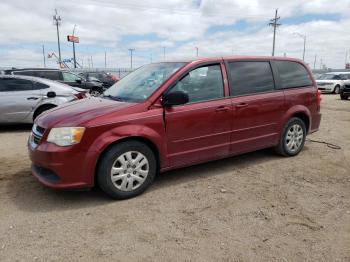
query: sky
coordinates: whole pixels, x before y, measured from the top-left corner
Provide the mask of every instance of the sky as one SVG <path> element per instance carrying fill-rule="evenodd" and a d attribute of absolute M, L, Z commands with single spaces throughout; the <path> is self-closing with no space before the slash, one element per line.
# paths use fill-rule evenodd
<path fill-rule="evenodd" d="M 275 55 L 302 58 L 304 40 L 300 35 L 306 36 L 306 45 L 305 60 L 311 68 L 324 66 L 332 68 L 344 68 L 347 51 L 350 63 L 350 0 L 208 0 L 75 0 L 1 0 L 0 5 L 1 14 L 0 19 L 0 67 L 43 67 L 43 45 L 44 47 L 47 67 L 58 67 L 56 59 L 46 57 L 52 53 L 58 54 L 56 29 L 52 19 L 56 9 L 61 18 L 60 32 L 62 59 L 72 58 L 72 43 L 67 42 L 67 35 L 71 34 L 76 24 L 75 35 L 80 38 L 80 43 L 76 44 L 77 61 L 85 67 L 94 67 L 103 68 L 105 64 L 105 53 L 107 68 L 130 68 L 130 48 L 135 49 L 133 53 L 133 66 L 137 67 L 152 62 L 163 61 L 165 48 L 165 60 L 171 60 L 196 57 L 196 47 L 200 57 L 242 55 L 271 55 L 272 50 L 273 28 L 268 25 L 277 8 L 281 26 L 277 27 Z"/>

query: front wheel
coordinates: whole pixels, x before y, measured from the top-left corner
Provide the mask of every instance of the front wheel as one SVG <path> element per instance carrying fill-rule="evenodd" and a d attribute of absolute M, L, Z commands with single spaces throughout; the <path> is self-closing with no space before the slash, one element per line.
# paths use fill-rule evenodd
<path fill-rule="evenodd" d="M 294 156 L 298 154 L 302 149 L 304 145 L 306 136 L 306 128 L 305 124 L 300 118 L 294 117 L 287 122 L 282 131 L 279 143 L 277 147 L 276 146 L 276 151 L 280 154 L 284 156 Z"/>
<path fill-rule="evenodd" d="M 348 98 L 349 97 L 342 94 L 340 94 L 341 101 L 342 100 L 347 100 Z"/>
<path fill-rule="evenodd" d="M 94 87 L 90 89 L 90 95 L 93 96 L 97 97 L 101 96 L 101 95 L 103 92 L 103 88 L 95 87 Z"/>
<path fill-rule="evenodd" d="M 151 184 L 156 174 L 157 168 L 157 164 L 155 156 L 152 150 L 146 145 L 140 142 L 132 140 L 122 142 L 113 146 L 106 152 L 104 154 L 98 168 L 97 175 L 98 183 L 103 191 L 113 198 L 118 199 L 125 199 L 134 197 L 144 192 Z"/>

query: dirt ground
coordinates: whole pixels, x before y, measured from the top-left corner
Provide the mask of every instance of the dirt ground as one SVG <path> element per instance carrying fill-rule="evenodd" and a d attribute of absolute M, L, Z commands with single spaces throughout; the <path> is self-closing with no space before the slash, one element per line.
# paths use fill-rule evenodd
<path fill-rule="evenodd" d="M 327 141 L 341 146 L 342 150 L 334 150 L 323 144 L 307 142 L 304 149 L 296 158 L 284 158 L 279 156 L 269 149 L 166 173 L 159 176 L 152 187 L 144 194 L 136 198 L 123 201 L 113 201 L 96 188 L 91 191 L 56 191 L 45 188 L 30 175 L 30 162 L 27 155 L 26 142 L 30 130 L 29 126 L 3 127 L 0 133 L 0 261 L 184 261 L 350 261 L 350 101 L 341 101 L 337 95 L 323 95 L 322 108 L 323 118 L 320 131 L 307 138 Z"/>

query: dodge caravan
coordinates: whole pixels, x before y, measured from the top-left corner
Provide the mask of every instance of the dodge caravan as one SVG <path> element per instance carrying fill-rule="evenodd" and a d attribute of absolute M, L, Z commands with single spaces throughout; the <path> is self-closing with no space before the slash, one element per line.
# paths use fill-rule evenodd
<path fill-rule="evenodd" d="M 295 156 L 303 149 L 306 135 L 318 130 L 321 118 L 320 109 L 320 93 L 309 69 L 301 60 L 287 58 L 265 57 L 226 57 L 200 59 L 189 61 L 163 62 L 146 65 L 129 74 L 103 93 L 103 97 L 86 99 L 66 104 L 45 113 L 36 119 L 28 143 L 33 175 L 42 183 L 52 188 L 63 189 L 89 188 L 98 185 L 110 196 L 117 199 L 123 199 L 133 197 L 142 193 L 150 186 L 156 174 L 169 170 L 223 158 L 265 148 L 273 147 L 282 156 Z"/>

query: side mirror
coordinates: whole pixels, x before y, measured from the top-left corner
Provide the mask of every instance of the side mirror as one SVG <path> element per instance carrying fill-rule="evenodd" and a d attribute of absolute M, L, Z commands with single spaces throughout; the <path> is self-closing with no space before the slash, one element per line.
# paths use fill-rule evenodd
<path fill-rule="evenodd" d="M 75 81 L 80 84 L 82 83 L 82 79 L 76 79 Z"/>
<path fill-rule="evenodd" d="M 177 105 L 181 105 L 185 104 L 189 102 L 189 96 L 185 92 L 179 91 L 176 91 L 165 94 L 163 97 L 163 106 L 168 107 L 174 106 Z"/>
<path fill-rule="evenodd" d="M 52 98 L 56 97 L 56 93 L 52 91 L 50 91 L 47 93 L 47 97 L 50 98 Z"/>

